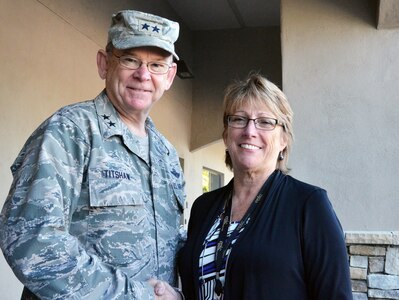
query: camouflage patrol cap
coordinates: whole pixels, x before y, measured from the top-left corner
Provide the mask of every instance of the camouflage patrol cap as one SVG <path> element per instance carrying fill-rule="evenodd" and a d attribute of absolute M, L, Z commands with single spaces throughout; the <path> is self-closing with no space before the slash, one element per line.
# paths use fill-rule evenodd
<path fill-rule="evenodd" d="M 172 54 L 177 59 L 179 59 L 175 51 L 174 43 L 176 42 L 179 34 L 179 23 L 154 15 L 147 13 L 131 10 L 124 10 L 117 13 L 112 16 L 112 22 L 108 32 L 108 42 L 112 42 L 113 46 L 118 49 L 126 49 L 147 46 L 153 46 L 163 49 Z"/>

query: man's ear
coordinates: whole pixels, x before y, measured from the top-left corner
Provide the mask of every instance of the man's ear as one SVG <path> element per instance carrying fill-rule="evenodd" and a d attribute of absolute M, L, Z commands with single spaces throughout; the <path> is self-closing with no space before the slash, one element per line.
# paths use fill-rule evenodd
<path fill-rule="evenodd" d="M 165 90 L 169 90 L 172 84 L 174 79 L 177 72 L 177 65 L 176 63 L 172 63 L 172 67 L 169 70 L 167 74 L 167 80 Z"/>
<path fill-rule="evenodd" d="M 106 77 L 107 72 L 108 68 L 108 63 L 107 54 L 105 50 L 100 49 L 97 53 L 97 61 L 98 73 L 101 79 L 105 79 Z"/>

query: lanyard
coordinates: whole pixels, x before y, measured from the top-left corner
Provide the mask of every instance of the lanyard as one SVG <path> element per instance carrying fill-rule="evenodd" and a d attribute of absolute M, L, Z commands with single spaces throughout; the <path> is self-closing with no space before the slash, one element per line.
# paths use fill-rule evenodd
<path fill-rule="evenodd" d="M 220 217 L 221 219 L 220 232 L 216 248 L 215 255 L 216 273 L 215 278 L 216 282 L 215 287 L 215 292 L 219 297 L 223 292 L 223 285 L 220 279 L 220 273 L 222 266 L 224 258 L 229 247 L 232 242 L 238 235 L 240 231 L 247 222 L 250 217 L 253 213 L 255 209 L 264 197 L 263 198 L 264 193 L 270 184 L 267 184 L 270 180 L 267 180 L 243 217 L 240 222 L 228 238 L 227 237 L 228 230 L 230 222 L 231 211 L 232 207 L 232 191 L 229 196 L 225 202 L 223 211 Z"/>

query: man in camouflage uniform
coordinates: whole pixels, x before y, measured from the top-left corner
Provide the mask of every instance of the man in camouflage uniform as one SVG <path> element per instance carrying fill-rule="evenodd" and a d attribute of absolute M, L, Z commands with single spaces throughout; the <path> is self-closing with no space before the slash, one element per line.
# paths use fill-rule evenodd
<path fill-rule="evenodd" d="M 97 55 L 98 71 L 107 88 L 94 99 L 62 108 L 42 124 L 28 140 L 11 168 L 14 180 L 0 217 L 0 244 L 7 261 L 18 278 L 25 286 L 23 299 L 180 299 L 180 294 L 168 285 L 176 285 L 175 258 L 179 242 L 179 228 L 184 198 L 184 183 L 177 153 L 173 146 L 158 132 L 148 115 L 151 107 L 170 88 L 176 73 L 174 43 L 178 37 L 179 25 L 172 21 L 156 16 L 135 11 L 123 11 L 113 15 L 106 51 L 100 50 Z"/>

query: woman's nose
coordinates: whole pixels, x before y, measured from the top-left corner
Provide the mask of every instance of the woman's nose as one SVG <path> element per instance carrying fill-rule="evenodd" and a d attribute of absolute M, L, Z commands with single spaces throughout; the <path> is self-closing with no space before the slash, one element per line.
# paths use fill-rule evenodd
<path fill-rule="evenodd" d="M 244 129 L 244 132 L 250 134 L 256 133 L 257 131 L 257 129 L 255 125 L 255 120 L 249 120 L 247 125 Z"/>

